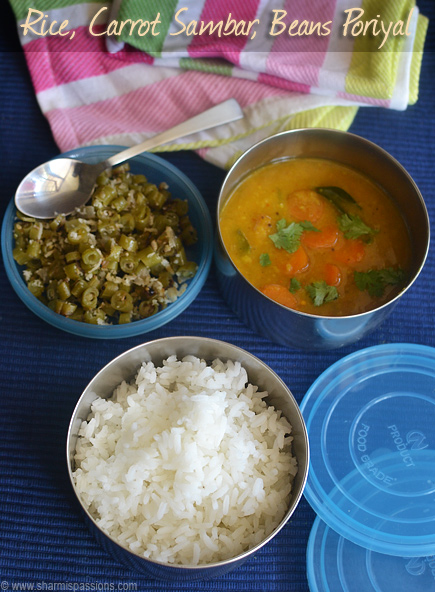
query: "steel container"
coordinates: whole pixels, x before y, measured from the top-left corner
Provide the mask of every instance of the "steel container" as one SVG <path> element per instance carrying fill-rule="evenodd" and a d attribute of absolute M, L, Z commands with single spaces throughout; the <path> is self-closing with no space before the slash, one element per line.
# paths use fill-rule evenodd
<path fill-rule="evenodd" d="M 215 577 L 233 570 L 251 557 L 283 528 L 295 510 L 302 495 L 307 478 L 309 462 L 309 447 L 306 427 L 297 403 L 287 386 L 267 365 L 251 354 L 231 344 L 212 339 L 188 336 L 163 338 L 140 345 L 120 355 L 103 368 L 88 385 L 81 396 L 72 415 L 67 436 L 67 465 L 72 486 L 80 504 L 89 527 L 97 540 L 113 557 L 128 567 L 155 577 L 172 580 L 186 580 L 190 581 Z M 270 394 L 266 401 L 280 410 L 292 426 L 293 446 L 293 454 L 298 460 L 298 471 L 293 483 L 291 498 L 288 509 L 283 519 L 273 532 L 260 543 L 238 556 L 219 562 L 194 566 L 173 565 L 147 559 L 128 550 L 117 543 L 114 539 L 99 528 L 94 519 L 82 502 L 73 479 L 75 449 L 81 423 L 88 418 L 92 402 L 98 397 L 109 398 L 117 386 L 123 381 L 130 381 L 134 379 L 137 372 L 143 362 L 153 361 L 155 365 L 161 365 L 162 361 L 172 355 L 176 355 L 180 359 L 187 355 L 194 355 L 210 362 L 215 359 L 239 361 L 247 372 L 249 381 Z"/>
<path fill-rule="evenodd" d="M 399 300 L 417 278 L 426 260 L 430 239 L 430 228 L 427 210 L 420 191 L 406 170 L 387 152 L 375 144 L 357 135 L 335 130 L 310 128 L 284 132 L 261 141 L 245 152 L 236 162 L 227 174 L 221 189 L 217 209 L 218 228 L 215 245 L 215 256 L 219 285 L 225 300 L 247 326 L 274 342 L 287 346 L 309 350 L 324 350 L 338 348 L 355 342 L 373 330 L 390 315 Z M 244 278 L 233 263 L 223 243 L 219 222 L 221 212 L 238 184 L 250 173 L 261 166 L 277 161 L 297 157 L 304 157 L 328 159 L 353 168 L 369 178 L 385 190 L 398 207 L 408 227 L 412 248 L 412 260 L 407 282 L 399 294 L 381 306 L 363 313 L 348 316 L 332 317 L 303 313 L 281 305 L 264 295 Z"/>

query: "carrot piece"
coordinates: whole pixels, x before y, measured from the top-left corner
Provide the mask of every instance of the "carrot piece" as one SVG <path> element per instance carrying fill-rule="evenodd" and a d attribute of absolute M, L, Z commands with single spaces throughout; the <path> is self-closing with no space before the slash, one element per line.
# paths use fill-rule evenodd
<path fill-rule="evenodd" d="M 253 220 L 253 232 L 257 238 L 261 239 L 275 232 L 274 227 L 272 223 L 271 217 L 267 215 L 263 215 L 254 219 Z"/>
<path fill-rule="evenodd" d="M 291 254 L 283 252 L 276 255 L 274 260 L 282 273 L 292 277 L 296 274 L 305 271 L 309 265 L 309 259 L 305 249 L 301 246 L 293 253 Z"/>
<path fill-rule="evenodd" d="M 292 275 L 304 271 L 308 268 L 309 264 L 309 259 L 307 254 L 304 248 L 301 245 L 294 253 L 290 255 L 288 262 L 286 265 L 286 271 Z"/>
<path fill-rule="evenodd" d="M 310 248 L 314 249 L 325 248 L 329 248 L 335 245 L 337 241 L 338 237 L 338 228 L 335 226 L 330 226 L 318 232 L 314 231 L 308 231 L 303 234 L 301 241 L 304 245 Z"/>
<path fill-rule="evenodd" d="M 342 275 L 339 267 L 333 264 L 327 263 L 324 268 L 325 274 L 325 280 L 328 285 L 337 287 L 340 284 Z"/>
<path fill-rule="evenodd" d="M 286 307 L 293 308 L 297 306 L 297 300 L 295 296 L 285 286 L 278 284 L 266 284 L 262 289 L 262 293 L 273 300 Z"/>
<path fill-rule="evenodd" d="M 365 252 L 365 246 L 363 242 L 359 240 L 344 239 L 344 243 L 343 247 L 335 251 L 334 256 L 336 260 L 340 263 L 351 265 L 352 264 L 360 262 L 364 258 Z"/>
<path fill-rule="evenodd" d="M 324 203 L 321 196 L 314 191 L 310 190 L 301 190 L 289 194 L 287 198 L 287 212 L 291 219 L 298 221 L 303 221 L 305 220 L 314 223 L 318 221 L 324 212 Z"/>

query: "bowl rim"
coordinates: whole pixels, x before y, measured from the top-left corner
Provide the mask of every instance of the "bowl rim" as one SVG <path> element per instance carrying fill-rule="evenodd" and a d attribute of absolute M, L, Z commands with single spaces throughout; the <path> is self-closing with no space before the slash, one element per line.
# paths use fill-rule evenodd
<path fill-rule="evenodd" d="M 1 232 L 1 250 L 6 274 L 13 289 L 24 304 L 35 314 L 40 318 L 56 328 L 81 337 L 100 339 L 111 339 L 132 337 L 150 332 L 157 329 L 171 321 L 184 311 L 199 294 L 207 278 L 211 265 L 213 250 L 213 241 L 206 237 L 213 237 L 213 227 L 210 212 L 200 192 L 191 180 L 179 169 L 171 163 L 154 154 L 146 152 L 128 160 L 131 162 L 138 161 L 143 165 L 150 167 L 158 166 L 174 175 L 185 187 L 192 197 L 192 202 L 202 222 L 204 236 L 208 239 L 201 241 L 197 274 L 188 282 L 186 290 L 173 302 L 164 309 L 150 317 L 125 324 L 107 325 L 94 325 L 70 319 L 54 312 L 41 302 L 29 291 L 19 268 L 12 255 L 13 245 L 13 239 L 12 232 L 16 209 L 13 197 L 9 203 L 3 218 Z M 77 148 L 58 155 L 55 158 L 65 157 L 86 159 L 94 154 L 98 154 L 102 152 L 116 153 L 126 147 L 119 145 L 96 145 Z"/>
<path fill-rule="evenodd" d="M 426 262 L 429 250 L 431 236 L 428 210 L 418 186 L 403 165 L 388 152 L 377 144 L 359 135 L 346 131 L 322 127 L 310 128 L 306 127 L 283 131 L 260 140 L 240 155 L 228 171 L 222 184 L 216 208 L 216 231 L 220 245 L 237 274 L 241 278 L 261 297 L 280 308 L 300 316 L 312 319 L 336 320 L 357 319 L 381 310 L 397 302 L 408 290 L 418 278 Z M 276 138 L 299 133 L 326 133 L 349 137 L 368 146 L 373 150 L 377 151 L 392 162 L 410 182 L 419 201 L 426 221 L 427 241 L 424 255 L 417 270 L 404 287 L 393 297 L 381 305 L 366 311 L 350 315 L 333 316 L 329 315 L 321 315 L 299 311 L 280 304 L 264 294 L 250 282 L 246 278 L 238 269 L 228 252 L 222 237 L 220 225 L 220 216 L 221 204 L 226 183 L 231 174 L 243 159 L 256 149 Z M 264 165 L 284 160 L 288 160 L 293 157 L 284 157 L 269 162 Z M 233 189 L 241 182 L 245 175 L 234 185 Z"/>
<path fill-rule="evenodd" d="M 135 557 L 158 566 L 187 572 L 215 568 L 240 562 L 250 557 L 271 540 L 282 530 L 294 513 L 302 497 L 307 481 L 310 462 L 310 449 L 307 429 L 300 407 L 290 389 L 277 373 L 258 357 L 244 349 L 231 343 L 212 338 L 189 335 L 178 335 L 151 340 L 135 346 L 116 356 L 97 372 L 84 389 L 77 402 L 72 413 L 68 428 L 66 440 L 66 458 L 68 474 L 72 488 L 82 510 L 95 528 L 119 548 Z M 300 491 L 295 496 L 291 496 L 289 508 L 280 522 L 270 534 L 254 546 L 234 557 L 217 562 L 196 565 L 182 564 L 171 564 L 143 557 L 123 546 L 110 535 L 102 530 L 84 505 L 74 483 L 70 450 L 70 443 L 76 417 L 81 403 L 93 382 L 108 370 L 111 365 L 120 362 L 124 356 L 128 355 L 135 351 L 164 342 L 169 343 L 182 340 L 203 343 L 210 343 L 220 346 L 228 346 L 236 352 L 240 352 L 248 357 L 264 371 L 269 372 L 279 387 L 283 389 L 288 394 L 300 423 L 306 458 L 301 477 Z M 232 359 L 225 356 L 221 356 L 225 359 Z M 95 393 L 94 400 L 99 396 Z M 301 468 L 298 463 L 298 473 Z"/>

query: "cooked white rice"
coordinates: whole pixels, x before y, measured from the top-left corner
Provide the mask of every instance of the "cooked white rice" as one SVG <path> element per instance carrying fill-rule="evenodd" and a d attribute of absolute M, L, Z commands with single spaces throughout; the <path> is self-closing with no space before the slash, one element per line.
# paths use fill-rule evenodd
<path fill-rule="evenodd" d="M 238 362 L 216 360 L 210 365 L 194 356 L 187 356 L 181 361 L 172 355 L 158 369 L 150 362 L 142 364 L 134 383 L 121 383 L 110 400 L 98 398 L 93 402 L 90 417 L 81 426 L 76 449 L 74 478 L 80 497 L 100 527 L 121 545 L 140 556 L 163 562 L 188 565 L 207 564 L 236 556 L 259 543 L 277 527 L 287 511 L 292 481 L 297 471 L 297 463 L 291 452 L 291 426 L 281 414 L 264 402 L 267 392 L 258 392 L 257 387 L 247 383 L 247 374 Z"/>

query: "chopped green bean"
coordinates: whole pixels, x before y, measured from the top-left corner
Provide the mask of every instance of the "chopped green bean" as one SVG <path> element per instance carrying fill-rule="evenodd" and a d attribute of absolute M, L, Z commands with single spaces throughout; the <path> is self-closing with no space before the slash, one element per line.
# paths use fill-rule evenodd
<path fill-rule="evenodd" d="M 67 237 L 69 242 L 74 245 L 81 243 L 84 243 L 88 238 L 88 231 L 86 227 L 84 226 L 79 226 L 79 227 L 71 229 L 68 233 Z"/>
<path fill-rule="evenodd" d="M 115 292 L 111 298 L 110 302 L 112 307 L 116 310 L 123 312 L 131 312 L 133 309 L 133 300 L 131 295 L 127 291 L 120 289 Z"/>
<path fill-rule="evenodd" d="M 39 240 L 42 238 L 43 230 L 43 226 L 41 222 L 36 222 L 30 227 L 29 232 L 29 238 L 33 240 Z"/>
<path fill-rule="evenodd" d="M 132 236 L 127 236 L 124 234 L 122 234 L 119 239 L 119 245 L 124 249 L 129 252 L 133 253 L 133 252 L 137 251 L 137 243 L 136 239 Z"/>
<path fill-rule="evenodd" d="M 130 312 L 123 312 L 121 313 L 120 313 L 118 322 L 119 324 L 123 324 L 130 323 L 132 319 L 132 313 Z"/>
<path fill-rule="evenodd" d="M 105 282 L 103 291 L 101 295 L 103 299 L 110 299 L 113 295 L 118 289 L 118 284 L 112 281 L 109 281 Z"/>
<path fill-rule="evenodd" d="M 157 313 L 158 311 L 158 306 L 157 304 L 152 302 L 142 301 L 139 306 L 139 314 L 141 318 L 147 318 Z"/>
<path fill-rule="evenodd" d="M 129 233 L 133 232 L 135 228 L 135 220 L 134 216 L 130 213 L 126 213 L 122 215 L 120 219 L 120 223 L 122 227 L 123 232 L 128 234 Z"/>
<path fill-rule="evenodd" d="M 26 253 L 30 260 L 31 259 L 38 259 L 40 255 L 41 251 L 41 246 L 39 242 L 35 241 L 30 241 Z"/>
<path fill-rule="evenodd" d="M 100 308 L 97 309 L 85 310 L 83 315 L 84 321 L 90 324 L 105 324 L 106 319 L 106 315 L 104 311 Z"/>
<path fill-rule="evenodd" d="M 77 305 L 71 302 L 67 302 L 65 301 L 62 306 L 61 310 L 61 314 L 69 317 L 76 311 L 77 307 Z"/>
<path fill-rule="evenodd" d="M 80 278 L 82 274 L 81 268 L 80 267 L 76 261 L 65 266 L 64 269 L 65 275 L 71 280 L 76 280 Z"/>
<path fill-rule="evenodd" d="M 132 274 L 134 272 L 137 265 L 137 260 L 135 256 L 133 254 L 129 253 L 125 253 L 125 255 L 121 256 L 119 263 L 121 270 L 128 274 Z"/>
<path fill-rule="evenodd" d="M 177 270 L 177 276 L 181 282 L 186 281 L 193 278 L 195 275 L 197 271 L 197 264 L 193 262 L 188 261 Z"/>
<path fill-rule="evenodd" d="M 87 287 L 88 287 L 86 281 L 82 280 L 84 279 L 78 279 L 74 284 L 71 290 L 71 294 L 77 298 L 79 298 Z"/>
<path fill-rule="evenodd" d="M 84 309 L 88 310 L 96 308 L 98 302 L 98 298 L 99 292 L 97 288 L 93 287 L 88 287 L 90 288 L 85 289 L 81 297 L 81 303 Z"/>
<path fill-rule="evenodd" d="M 80 251 L 73 251 L 66 253 L 65 258 L 65 259 L 67 263 L 70 263 L 75 261 L 79 261 L 81 259 L 81 255 Z"/>
<path fill-rule="evenodd" d="M 88 267 L 93 268 L 100 265 L 102 261 L 102 252 L 95 248 L 88 248 L 83 252 L 81 257 L 84 264 Z"/>
<path fill-rule="evenodd" d="M 71 292 L 69 288 L 68 282 L 64 280 L 60 282 L 57 288 L 57 292 L 61 300 L 65 301 L 71 296 Z"/>
<path fill-rule="evenodd" d="M 28 287 L 31 293 L 38 298 L 41 297 L 44 292 L 44 286 L 41 280 L 39 279 L 33 279 L 28 282 Z"/>

